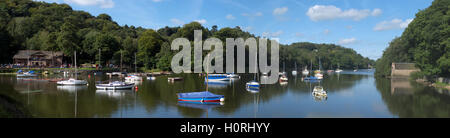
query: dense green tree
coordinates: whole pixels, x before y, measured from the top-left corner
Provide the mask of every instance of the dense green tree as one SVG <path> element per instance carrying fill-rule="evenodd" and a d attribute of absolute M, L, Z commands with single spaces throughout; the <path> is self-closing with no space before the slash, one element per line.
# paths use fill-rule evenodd
<path fill-rule="evenodd" d="M 383 54 L 383 57 L 377 61 L 377 70 L 376 74 L 382 76 L 386 76 L 390 75 L 390 64 L 393 62 L 414 62 L 419 69 L 421 69 L 421 74 L 430 77 L 437 76 L 450 77 L 450 62 L 449 57 L 450 39 L 450 13 L 449 9 L 450 1 L 446 0 L 435 0 L 430 7 L 417 13 L 415 18 L 408 26 L 403 33 L 401 37 L 393 40 Z"/>
<path fill-rule="evenodd" d="M 156 61 L 155 56 L 159 51 L 163 42 L 162 39 L 162 38 L 158 33 L 153 30 L 150 29 L 146 31 L 139 37 L 138 46 L 138 50 L 137 55 L 139 62 L 139 63 L 143 64 L 148 70 L 148 68 L 152 68 L 153 66 Z"/>

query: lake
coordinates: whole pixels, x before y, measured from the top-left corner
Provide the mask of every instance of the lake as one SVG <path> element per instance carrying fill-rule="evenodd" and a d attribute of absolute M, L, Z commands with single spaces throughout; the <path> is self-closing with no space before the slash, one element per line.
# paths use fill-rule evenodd
<path fill-rule="evenodd" d="M 66 86 L 58 86 L 52 82 L 37 80 L 19 79 L 14 75 L 0 75 L 0 96 L 10 98 L 14 100 L 35 117 L 42 118 L 52 117 L 61 118 L 187 118 L 306 118 L 334 117 L 380 118 L 427 117 L 450 117 L 450 91 L 425 86 L 406 79 L 390 79 L 373 77 L 373 70 L 359 70 L 358 72 L 346 71 L 339 73 L 325 74 L 323 81 L 313 83 L 302 81 L 302 74 L 295 76 L 289 75 L 289 80 L 287 84 L 262 85 L 260 92 L 250 92 L 245 89 L 245 83 L 253 79 L 253 74 L 240 74 L 241 78 L 222 84 L 208 84 L 209 91 L 216 94 L 225 95 L 225 102 L 221 105 L 178 104 L 176 93 L 204 91 L 206 87 L 204 79 L 197 74 L 184 74 L 172 75 L 183 77 L 183 81 L 171 82 L 166 81 L 169 76 L 159 76 L 156 80 L 152 81 L 145 79 L 137 85 L 137 89 L 132 90 L 110 91 L 96 90 L 95 83 L 99 81 L 120 80 L 114 76 L 111 80 L 108 76 L 80 75 L 78 76 L 89 81 L 89 86 L 80 87 Z M 317 99 L 311 95 L 312 88 L 320 84 L 328 94 L 327 99 Z M 61 76 L 54 75 L 52 76 L 41 76 L 38 78 L 56 78 Z"/>

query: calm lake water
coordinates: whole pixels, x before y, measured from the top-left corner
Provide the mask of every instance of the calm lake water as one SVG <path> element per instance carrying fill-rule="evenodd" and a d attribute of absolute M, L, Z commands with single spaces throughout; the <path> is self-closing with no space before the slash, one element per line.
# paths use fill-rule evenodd
<path fill-rule="evenodd" d="M 249 92 L 245 89 L 245 83 L 253 79 L 253 75 L 249 74 L 245 75 L 241 74 L 241 78 L 225 84 L 215 85 L 209 85 L 209 91 L 218 94 L 225 95 L 225 101 L 223 105 L 183 105 L 178 103 L 176 93 L 204 91 L 206 86 L 203 78 L 195 74 L 187 74 L 173 75 L 184 77 L 183 81 L 171 83 L 167 81 L 167 76 L 161 76 L 153 81 L 145 80 L 139 84 L 137 90 L 119 91 L 106 91 L 96 90 L 94 84 L 98 81 L 106 81 L 110 80 L 107 76 L 79 75 L 79 77 L 87 79 L 90 85 L 85 87 L 59 86 L 55 83 L 43 81 L 17 79 L 15 75 L 0 75 L 0 94 L 8 96 L 20 102 L 35 117 L 57 117 L 70 118 L 74 117 L 91 118 L 174 118 L 291 118 L 318 117 L 381 117 L 385 118 L 408 117 L 450 117 L 450 93 L 446 90 L 440 90 L 412 82 L 406 79 L 395 79 L 375 78 L 372 70 L 361 70 L 357 72 L 350 71 L 337 74 L 326 74 L 323 81 L 315 83 L 303 82 L 300 75 L 295 76 L 289 75 L 289 83 L 284 85 L 278 83 L 271 85 L 263 85 L 259 93 Z M 328 99 L 316 99 L 311 94 L 312 88 L 321 84 L 328 93 Z M 41 77 L 39 78 L 54 78 L 59 76 Z M 117 81 L 120 78 L 112 78 Z"/>

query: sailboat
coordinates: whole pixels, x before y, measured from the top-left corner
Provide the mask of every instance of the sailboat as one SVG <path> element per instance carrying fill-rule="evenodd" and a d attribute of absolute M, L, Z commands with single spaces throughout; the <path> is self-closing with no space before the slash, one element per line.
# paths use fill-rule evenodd
<path fill-rule="evenodd" d="M 129 82 L 133 83 L 142 81 L 142 77 L 135 75 L 127 75 L 129 76 L 125 77 L 125 82 Z M 137 67 L 136 56 L 136 52 L 135 54 L 135 73 L 137 73 Z"/>
<path fill-rule="evenodd" d="M 246 88 L 249 89 L 253 88 L 254 89 L 259 89 L 260 85 L 258 81 L 257 83 L 257 79 L 256 76 L 258 72 L 258 71 L 257 67 L 255 67 L 255 71 L 256 73 L 254 75 L 254 79 L 251 81 L 246 83 Z M 255 58 L 257 61 L 257 55 L 258 55 L 256 52 L 256 58 Z M 257 63 L 256 61 L 255 63 Z"/>
<path fill-rule="evenodd" d="M 56 83 L 59 85 L 86 85 L 89 83 L 85 80 L 77 80 L 77 74 L 78 74 L 77 70 L 76 55 L 76 51 L 74 51 L 75 69 L 75 78 L 70 78 L 69 80 L 65 80 L 59 81 Z"/>
<path fill-rule="evenodd" d="M 178 101 L 197 102 L 202 102 L 200 103 L 207 102 L 223 102 L 225 99 L 224 95 L 217 95 L 212 93 L 208 91 L 208 79 L 209 81 L 208 72 L 208 67 L 207 65 L 206 73 L 207 73 L 206 77 L 207 81 L 206 86 L 206 91 L 200 92 L 177 93 L 178 99 Z M 209 60 L 209 54 L 208 56 L 208 62 Z"/>
<path fill-rule="evenodd" d="M 321 61 L 319 56 L 319 70 L 316 70 L 315 73 L 316 73 L 315 76 L 316 77 L 319 79 L 322 79 L 323 78 L 323 74 L 321 72 Z"/>
<path fill-rule="evenodd" d="M 339 73 L 343 71 L 343 70 L 340 69 L 340 65 L 338 63 L 338 68 L 334 71 L 337 73 Z"/>
<path fill-rule="evenodd" d="M 280 78 L 279 79 L 280 83 L 284 83 L 283 84 L 287 83 L 288 79 L 285 72 L 284 73 L 285 67 L 285 63 L 283 63 L 283 72 Z"/>
<path fill-rule="evenodd" d="M 297 75 L 297 65 L 295 61 L 295 68 L 292 72 L 292 75 Z"/>

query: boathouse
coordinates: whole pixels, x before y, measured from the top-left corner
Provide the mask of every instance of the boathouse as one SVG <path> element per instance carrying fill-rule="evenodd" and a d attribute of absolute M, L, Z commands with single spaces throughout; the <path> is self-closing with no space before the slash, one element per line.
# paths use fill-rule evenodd
<path fill-rule="evenodd" d="M 21 66 L 44 67 L 58 67 L 62 65 L 63 61 L 63 53 L 61 52 L 46 51 L 36 50 L 19 50 L 17 54 L 15 54 L 13 58 L 14 62 L 14 64 Z"/>

